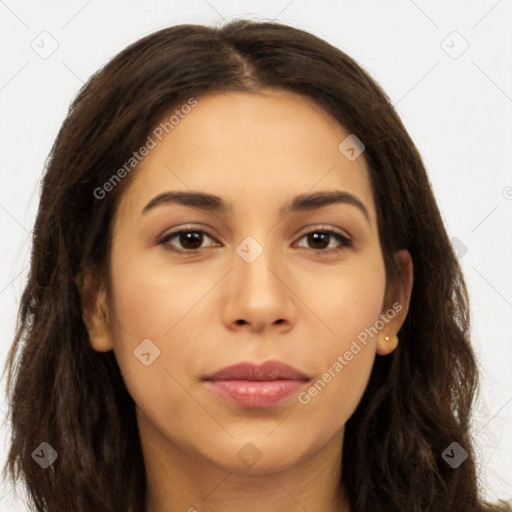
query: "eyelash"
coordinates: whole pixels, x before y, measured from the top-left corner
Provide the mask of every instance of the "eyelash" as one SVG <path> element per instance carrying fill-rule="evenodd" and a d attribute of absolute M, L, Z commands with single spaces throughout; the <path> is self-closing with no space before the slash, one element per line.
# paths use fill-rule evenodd
<path fill-rule="evenodd" d="M 344 235 L 331 229 L 321 227 L 303 234 L 299 240 L 309 235 L 321 233 L 326 234 L 333 237 L 341 244 L 341 248 L 326 250 L 328 249 L 312 249 L 316 255 L 327 256 L 334 253 L 338 253 L 342 251 L 353 247 L 353 241 Z M 162 237 L 157 243 L 163 245 L 169 250 L 176 253 L 190 256 L 198 254 L 203 249 L 185 250 L 187 249 L 179 250 L 172 248 L 168 241 L 179 235 L 189 233 L 199 233 L 206 234 L 210 239 L 215 239 L 213 236 L 203 229 L 186 228 L 168 234 Z"/>

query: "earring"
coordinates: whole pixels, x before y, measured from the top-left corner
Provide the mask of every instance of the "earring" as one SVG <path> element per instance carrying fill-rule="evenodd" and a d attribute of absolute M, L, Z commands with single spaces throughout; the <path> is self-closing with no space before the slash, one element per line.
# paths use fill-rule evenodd
<path fill-rule="evenodd" d="M 389 354 L 395 350 L 398 344 L 398 335 L 386 335 L 380 331 L 377 343 L 377 354 L 384 356 Z"/>

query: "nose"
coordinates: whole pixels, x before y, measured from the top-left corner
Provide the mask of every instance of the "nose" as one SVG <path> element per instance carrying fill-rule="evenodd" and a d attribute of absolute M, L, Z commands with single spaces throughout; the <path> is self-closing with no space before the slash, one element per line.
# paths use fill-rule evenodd
<path fill-rule="evenodd" d="M 293 328 L 297 318 L 296 296 L 287 280 L 287 273 L 284 261 L 279 261 L 278 255 L 262 247 L 262 252 L 254 260 L 245 256 L 242 252 L 233 254 L 233 269 L 227 277 L 228 283 L 225 289 L 227 294 L 223 311 L 223 320 L 230 329 L 248 329 L 254 332 L 264 332 L 269 329 L 284 332 Z"/>

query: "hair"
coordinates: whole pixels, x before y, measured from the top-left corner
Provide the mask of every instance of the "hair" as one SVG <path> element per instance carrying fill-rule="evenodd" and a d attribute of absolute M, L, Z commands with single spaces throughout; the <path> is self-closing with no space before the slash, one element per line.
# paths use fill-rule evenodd
<path fill-rule="evenodd" d="M 113 219 L 123 192 L 137 173 L 136 168 L 100 200 L 96 193 L 147 139 L 148 135 L 168 113 L 188 99 L 225 91 L 258 92 L 267 88 L 280 88 L 311 100 L 351 133 L 363 141 L 378 218 L 378 230 L 388 283 L 397 283 L 400 277 L 393 254 L 404 247 L 410 252 L 414 266 L 414 284 L 398 347 L 390 356 L 376 358 L 365 393 L 345 427 L 340 488 L 344 486 L 352 512 L 408 511 L 473 512 L 489 510 L 479 496 L 475 458 L 469 431 L 470 415 L 477 387 L 478 372 L 470 340 L 468 296 L 462 273 L 446 232 L 421 157 L 386 94 L 370 76 L 345 53 L 310 33 L 278 23 L 236 20 L 217 28 L 195 25 L 181 25 L 159 30 L 131 44 L 91 77 L 76 96 L 47 159 L 33 235 L 30 272 L 20 303 L 15 336 L 4 371 L 8 370 L 7 388 L 12 434 L 4 475 L 8 472 L 14 484 L 20 477 L 37 512 L 145 511 L 145 471 L 133 400 L 126 388 L 113 351 L 99 352 L 92 349 L 82 313 L 85 300 L 81 292 L 83 270 L 92 269 L 108 283 Z M 48 442 L 58 453 L 58 459 L 45 471 L 30 456 L 42 442 Z M 445 461 L 441 453 L 454 442 L 464 448 L 469 457 L 455 470 Z"/>

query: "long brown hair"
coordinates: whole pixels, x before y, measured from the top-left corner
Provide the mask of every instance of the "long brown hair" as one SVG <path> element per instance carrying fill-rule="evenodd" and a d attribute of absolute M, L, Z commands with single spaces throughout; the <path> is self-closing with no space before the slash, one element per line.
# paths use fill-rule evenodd
<path fill-rule="evenodd" d="M 188 24 L 164 29 L 142 38 L 121 52 L 83 86 L 72 104 L 48 158 L 34 231 L 30 273 L 21 301 L 16 333 L 7 364 L 12 439 L 5 469 L 14 482 L 21 478 L 38 512 L 145 511 L 145 473 L 133 400 L 127 391 L 113 352 L 101 353 L 92 350 L 82 315 L 80 271 L 91 267 L 108 280 L 112 219 L 124 189 L 137 172 L 136 168 L 102 198 L 95 194 L 146 140 L 154 126 L 187 98 L 228 90 L 255 92 L 266 87 L 277 87 L 300 94 L 314 101 L 366 145 L 364 155 L 369 168 L 378 217 L 379 235 L 389 282 L 396 282 L 399 274 L 392 254 L 407 247 L 414 263 L 414 284 L 408 314 L 400 333 L 400 345 L 392 355 L 376 359 L 364 397 L 346 425 L 340 482 L 346 489 L 352 512 L 426 511 L 474 512 L 486 509 L 479 498 L 474 454 L 469 433 L 470 414 L 477 383 L 477 368 L 470 344 L 468 298 L 461 270 L 447 235 L 421 157 L 386 95 L 361 67 L 341 51 L 313 35 L 282 24 L 241 20 L 216 28 Z M 58 459 L 46 470 L 34 462 L 31 453 L 44 441 L 57 451 Z M 468 458 L 454 470 L 441 455 L 455 441 L 469 454 Z"/>

